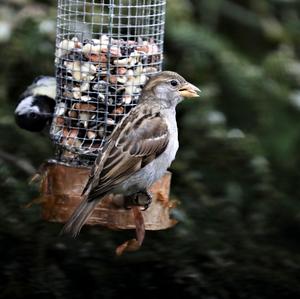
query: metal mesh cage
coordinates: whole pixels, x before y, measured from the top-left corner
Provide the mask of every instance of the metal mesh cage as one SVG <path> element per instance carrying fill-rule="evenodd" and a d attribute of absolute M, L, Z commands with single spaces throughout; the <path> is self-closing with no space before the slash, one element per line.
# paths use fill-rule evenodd
<path fill-rule="evenodd" d="M 108 1 L 100 0 L 58 0 L 56 62 L 57 92 L 55 114 L 52 124 L 50 134 L 56 146 L 58 160 L 70 164 L 92 164 L 103 144 L 116 125 L 137 103 L 142 87 L 145 83 L 148 75 L 161 71 L 162 61 L 165 9 L 165 0 L 112 0 Z"/>

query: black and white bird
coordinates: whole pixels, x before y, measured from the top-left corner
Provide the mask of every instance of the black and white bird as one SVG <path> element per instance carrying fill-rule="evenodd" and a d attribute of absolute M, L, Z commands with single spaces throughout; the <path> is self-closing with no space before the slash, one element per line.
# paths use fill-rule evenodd
<path fill-rule="evenodd" d="M 163 175 L 174 159 L 179 146 L 176 119 L 176 105 L 183 100 L 183 97 L 197 97 L 200 90 L 195 86 L 189 83 L 182 77 L 175 72 L 165 71 L 150 78 L 144 87 L 137 106 L 129 112 L 116 127 L 104 146 L 102 152 L 97 158 L 91 171 L 89 179 L 83 191 L 83 200 L 73 213 L 69 220 L 64 227 L 62 232 L 77 235 L 101 199 L 111 193 L 134 197 L 138 195 L 147 195 L 148 201 L 146 208 L 152 199 L 146 189 Z"/>
<path fill-rule="evenodd" d="M 20 97 L 20 101 L 17 106 L 15 110 L 15 119 L 17 124 L 20 128 L 34 132 L 39 132 L 43 130 L 51 121 L 53 117 L 54 109 L 55 105 L 56 87 L 56 81 L 55 77 L 41 76 L 36 78 L 33 82 Z"/>

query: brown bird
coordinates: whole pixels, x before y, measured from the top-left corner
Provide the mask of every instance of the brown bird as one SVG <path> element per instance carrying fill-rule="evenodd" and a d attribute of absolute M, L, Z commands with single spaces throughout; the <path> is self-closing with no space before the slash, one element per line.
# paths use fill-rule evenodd
<path fill-rule="evenodd" d="M 62 232 L 77 236 L 83 226 L 101 199 L 111 193 L 129 196 L 144 194 L 148 198 L 145 208 L 147 208 L 152 199 L 146 189 L 163 175 L 174 159 L 178 148 L 178 138 L 175 107 L 178 103 L 182 101 L 183 97 L 198 97 L 199 89 L 174 72 L 164 71 L 150 78 L 143 89 L 137 106 L 117 125 L 97 158 L 91 171 L 89 179 L 82 193 L 84 198 L 64 227 Z"/>

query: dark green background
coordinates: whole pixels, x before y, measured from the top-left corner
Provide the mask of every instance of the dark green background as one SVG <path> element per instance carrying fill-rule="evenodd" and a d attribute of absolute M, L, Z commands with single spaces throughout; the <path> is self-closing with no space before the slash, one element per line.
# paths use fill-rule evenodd
<path fill-rule="evenodd" d="M 180 200 L 181 204 L 175 213 L 180 222 L 174 229 L 158 232 L 148 232 L 142 249 L 136 253 L 127 254 L 120 258 L 114 256 L 114 247 L 132 236 L 133 232 L 114 232 L 97 228 L 84 228 L 77 240 L 57 236 L 62 225 L 42 222 L 38 206 L 25 210 L 24 205 L 38 194 L 37 187 L 27 185 L 30 172 L 54 153 L 47 135 L 32 134 L 18 129 L 14 123 L 13 112 L 19 95 L 36 75 L 53 73 L 56 1 L 3 0 L 0 6 L 0 179 L 1 190 L 0 211 L 0 298 L 7 298 L 139 298 L 158 298 L 163 296 L 170 298 L 300 298 L 300 190 L 300 158 L 299 154 L 300 138 L 300 0 L 210 0 L 169 0 L 165 44 L 165 69 L 176 70 L 203 90 L 200 100 L 186 101 L 177 109 L 181 144 L 176 161 L 172 166 L 173 177 L 172 196 Z"/>

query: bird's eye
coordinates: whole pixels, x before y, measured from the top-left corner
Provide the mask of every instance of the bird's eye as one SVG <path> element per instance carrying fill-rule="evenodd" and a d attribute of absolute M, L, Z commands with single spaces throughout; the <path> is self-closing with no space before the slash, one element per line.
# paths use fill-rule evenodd
<path fill-rule="evenodd" d="M 30 112 L 29 117 L 34 119 L 37 118 L 37 114 L 34 112 Z"/>
<path fill-rule="evenodd" d="M 177 80 L 171 80 L 170 83 L 173 87 L 175 87 L 179 84 Z"/>

